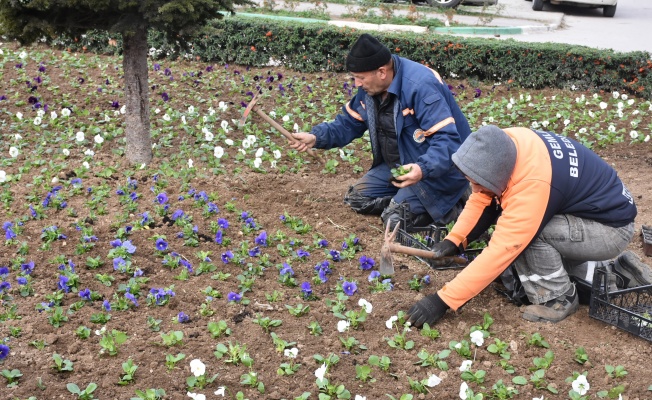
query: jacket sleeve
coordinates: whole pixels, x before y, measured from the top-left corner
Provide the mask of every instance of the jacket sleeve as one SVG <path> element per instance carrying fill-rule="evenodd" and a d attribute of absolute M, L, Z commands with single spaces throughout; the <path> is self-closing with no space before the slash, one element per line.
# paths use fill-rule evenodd
<path fill-rule="evenodd" d="M 342 108 L 342 113 L 338 114 L 334 120 L 330 122 L 324 122 L 312 128 L 310 133 L 314 134 L 316 138 L 315 148 L 324 149 L 328 149 L 345 146 L 350 143 L 355 139 L 361 137 L 367 129 L 367 119 L 363 101 L 365 97 L 365 91 L 359 90 L 357 94 L 346 104 Z"/>
<path fill-rule="evenodd" d="M 546 211 L 550 194 L 550 183 L 539 180 L 527 180 L 515 185 L 505 193 L 502 213 L 498 220 L 488 247 L 451 281 L 445 284 L 438 293 L 442 300 L 453 309 L 457 309 L 479 293 L 501 274 L 527 247 L 545 222 Z M 477 196 L 474 192 L 475 199 L 470 198 L 471 208 L 467 212 L 466 207 L 460 218 L 462 225 L 456 224 L 447 238 L 458 245 L 460 236 L 465 238 L 473 227 L 473 217 L 479 217 L 482 204 L 481 200 L 487 201 L 489 196 Z"/>
<path fill-rule="evenodd" d="M 452 164 L 451 157 L 458 149 L 462 142 L 451 108 L 443 91 L 449 91 L 433 77 L 432 81 L 428 81 L 428 84 L 421 84 L 414 101 L 414 111 L 418 124 L 423 131 L 428 148 L 426 152 L 418 158 L 417 163 L 422 171 L 424 178 L 435 178 L 447 175 Z"/>

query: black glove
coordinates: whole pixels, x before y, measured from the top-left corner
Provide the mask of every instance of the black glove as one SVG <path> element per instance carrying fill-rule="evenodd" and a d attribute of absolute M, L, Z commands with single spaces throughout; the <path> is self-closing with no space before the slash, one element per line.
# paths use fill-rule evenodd
<path fill-rule="evenodd" d="M 449 240 L 446 239 L 434 244 L 432 248 L 432 251 L 437 258 L 441 257 L 448 256 L 458 255 L 460 252 L 459 247 Z"/>
<path fill-rule="evenodd" d="M 450 307 L 444 302 L 441 299 L 437 293 L 427 296 L 420 300 L 411 307 L 408 312 L 409 319 L 408 320 L 412 326 L 419 328 L 425 323 L 431 325 L 441 319 Z"/>

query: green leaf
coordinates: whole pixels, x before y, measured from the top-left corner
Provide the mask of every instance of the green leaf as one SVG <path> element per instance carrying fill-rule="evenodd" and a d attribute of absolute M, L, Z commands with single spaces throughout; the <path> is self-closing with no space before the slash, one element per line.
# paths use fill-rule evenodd
<path fill-rule="evenodd" d="M 512 382 L 517 385 L 525 385 L 529 382 L 528 381 L 525 377 L 521 376 L 517 376 L 512 379 Z"/>

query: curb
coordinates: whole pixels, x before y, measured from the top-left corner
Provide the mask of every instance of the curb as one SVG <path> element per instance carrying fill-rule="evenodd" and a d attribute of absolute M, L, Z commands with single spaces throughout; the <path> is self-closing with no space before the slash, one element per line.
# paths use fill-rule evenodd
<path fill-rule="evenodd" d="M 432 32 L 438 34 L 482 35 L 517 35 L 527 33 L 554 31 L 561 25 L 561 19 L 553 24 L 526 26 L 500 27 L 442 27 L 431 29 L 426 27 L 410 25 L 382 24 L 362 23 L 362 22 L 339 20 L 324 20 L 308 18 L 268 15 L 266 14 L 242 13 L 237 13 L 236 15 L 245 17 L 270 19 L 274 20 L 299 22 L 306 23 L 320 23 L 340 27 L 347 27 L 361 30 L 380 31 L 391 31 L 421 33 L 425 33 Z"/>

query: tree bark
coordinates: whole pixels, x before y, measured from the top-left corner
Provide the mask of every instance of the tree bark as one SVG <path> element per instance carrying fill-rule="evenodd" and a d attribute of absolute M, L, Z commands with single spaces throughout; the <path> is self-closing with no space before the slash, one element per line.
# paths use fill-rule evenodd
<path fill-rule="evenodd" d="M 129 162 L 136 165 L 147 164 L 152 160 L 152 144 L 150 132 L 149 91 L 147 59 L 148 55 L 147 28 L 145 22 L 141 20 L 133 29 L 132 34 L 123 34 L 123 63 L 126 103 L 126 156 Z"/>

